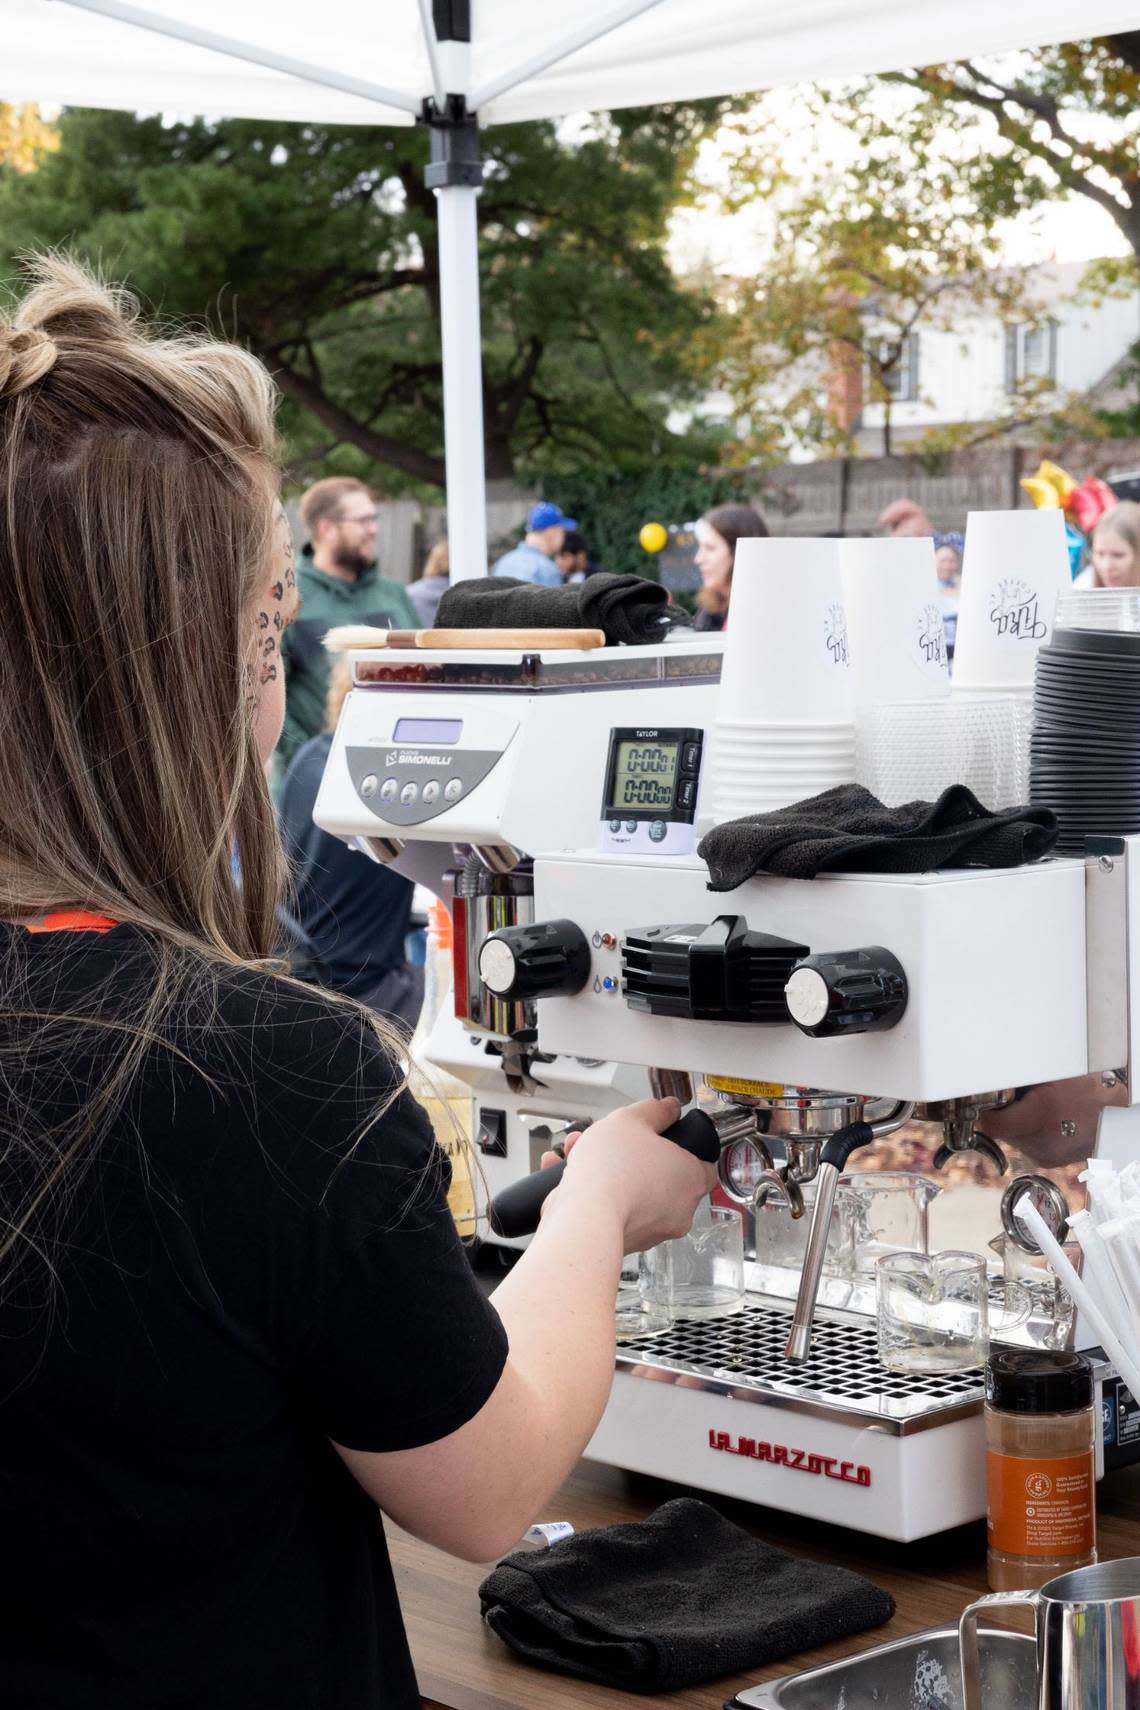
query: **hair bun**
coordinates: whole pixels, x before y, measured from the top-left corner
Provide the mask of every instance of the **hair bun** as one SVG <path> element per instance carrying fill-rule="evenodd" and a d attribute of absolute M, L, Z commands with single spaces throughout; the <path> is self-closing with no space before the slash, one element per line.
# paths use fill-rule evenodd
<path fill-rule="evenodd" d="M 17 330 L 0 321 L 0 398 L 13 396 L 44 378 L 54 365 L 59 353 L 55 341 L 41 329 Z"/>

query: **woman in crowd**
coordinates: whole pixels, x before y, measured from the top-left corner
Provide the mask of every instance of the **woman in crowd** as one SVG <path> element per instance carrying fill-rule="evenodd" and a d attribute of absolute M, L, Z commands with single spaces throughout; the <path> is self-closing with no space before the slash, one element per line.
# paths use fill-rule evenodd
<path fill-rule="evenodd" d="M 423 627 L 430 628 L 434 626 L 439 604 L 449 585 L 449 552 L 447 539 L 440 539 L 431 549 L 426 559 L 421 577 L 408 585 L 407 592 Z"/>
<path fill-rule="evenodd" d="M 751 505 L 734 503 L 718 506 L 706 513 L 696 524 L 697 547 L 695 561 L 701 573 L 702 587 L 697 596 L 697 613 L 694 626 L 698 631 L 715 631 L 723 628 L 728 614 L 737 542 L 743 538 L 766 537 L 769 531 L 763 518 Z"/>
<path fill-rule="evenodd" d="M 27 1710 L 412 1710 L 420 1704 L 388 1564 L 380 1510 L 426 1541 L 479 1561 L 509 1549 L 575 1462 L 601 1415 L 613 1374 L 613 1307 L 622 1255 L 684 1232 L 713 1172 L 659 1136 L 679 1112 L 675 1100 L 647 1101 L 597 1123 L 577 1143 L 536 1238 L 490 1304 L 478 1290 L 446 1207 L 447 1170 L 388 1033 L 361 1005 L 293 983 L 269 961 L 284 865 L 262 769 L 283 724 L 280 645 L 296 601 L 289 533 L 277 496 L 272 384 L 247 352 L 196 338 L 147 338 L 130 303 L 55 256 L 35 263 L 33 288 L 0 335 L 0 1458 L 0 1518 L 11 1571 L 0 1606 L 0 1703 Z"/>
<path fill-rule="evenodd" d="M 1140 503 L 1122 502 L 1104 514 L 1096 525 L 1092 539 L 1091 562 L 1076 578 L 1074 585 L 1079 588 L 1123 588 L 1140 587 Z"/>

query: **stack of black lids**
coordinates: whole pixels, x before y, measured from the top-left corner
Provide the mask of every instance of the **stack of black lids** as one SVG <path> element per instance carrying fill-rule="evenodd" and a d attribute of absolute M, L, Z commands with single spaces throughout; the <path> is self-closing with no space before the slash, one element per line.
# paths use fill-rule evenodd
<path fill-rule="evenodd" d="M 1039 650 L 1036 667 L 1030 770 L 1030 800 L 1055 812 L 1059 826 L 1058 853 L 1084 854 L 1087 839 L 1140 833 L 1140 633 L 1111 630 L 1057 628 L 1050 643 Z"/>

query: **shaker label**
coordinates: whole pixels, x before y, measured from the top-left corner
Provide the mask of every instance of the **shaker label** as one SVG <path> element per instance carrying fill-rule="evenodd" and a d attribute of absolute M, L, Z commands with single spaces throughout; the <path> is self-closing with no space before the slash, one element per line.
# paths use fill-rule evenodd
<path fill-rule="evenodd" d="M 1003 1455 L 990 1450 L 987 1459 L 987 1525 L 990 1548 L 1007 1554 L 1047 1557 L 1079 1556 L 1089 1553 L 1095 1545 L 1094 1480 L 1092 1450 L 1072 1456 L 1044 1459 Z"/>

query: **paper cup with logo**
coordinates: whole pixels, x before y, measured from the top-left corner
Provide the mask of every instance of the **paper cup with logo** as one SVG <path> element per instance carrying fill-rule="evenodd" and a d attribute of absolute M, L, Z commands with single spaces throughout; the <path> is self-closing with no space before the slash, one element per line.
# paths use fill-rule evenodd
<path fill-rule="evenodd" d="M 718 704 L 718 718 L 735 721 L 797 725 L 836 722 L 850 717 L 850 680 L 848 640 L 836 541 L 828 539 L 745 538 L 737 544 Z"/>
<path fill-rule="evenodd" d="M 896 539 L 856 539 L 839 541 L 839 556 L 850 645 L 853 702 L 857 707 L 876 704 L 938 700 L 949 694 L 948 660 L 933 542 L 930 538 Z"/>
<path fill-rule="evenodd" d="M 972 512 L 968 515 L 954 665 L 954 683 L 963 688 L 984 687 L 996 691 L 1032 686 L 1037 651 L 1051 639 L 1058 596 L 1072 587 L 1063 513 L 1060 509 Z"/>

